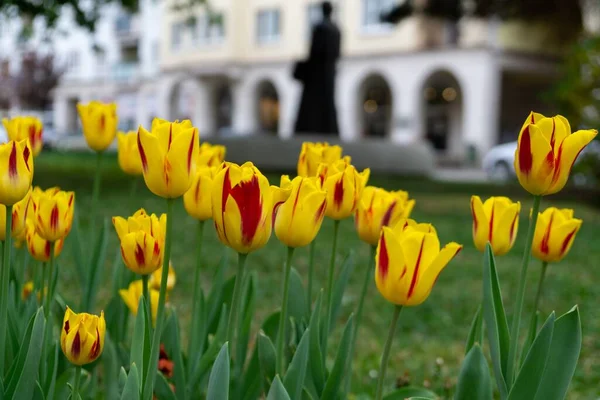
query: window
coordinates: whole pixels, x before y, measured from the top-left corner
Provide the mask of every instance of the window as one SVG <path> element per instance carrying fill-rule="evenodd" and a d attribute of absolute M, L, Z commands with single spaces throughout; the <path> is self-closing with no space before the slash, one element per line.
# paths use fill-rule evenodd
<path fill-rule="evenodd" d="M 197 31 L 193 35 L 198 38 L 201 44 L 215 44 L 220 43 L 223 41 L 225 34 L 225 30 L 223 14 L 220 13 L 211 15 L 205 14 L 198 18 Z"/>
<path fill-rule="evenodd" d="M 172 24 L 171 29 L 171 47 L 174 51 L 175 50 L 179 49 L 181 46 L 183 33 L 185 25 L 181 22 L 177 22 Z"/>
<path fill-rule="evenodd" d="M 75 71 L 78 69 L 80 61 L 80 55 L 78 51 L 74 50 L 67 55 L 67 61 L 66 63 L 67 67 L 67 71 L 71 71 L 69 72 Z"/>
<path fill-rule="evenodd" d="M 257 43 L 262 44 L 272 43 L 278 41 L 280 37 L 280 9 L 266 9 L 258 12 L 257 17 Z"/>
<path fill-rule="evenodd" d="M 119 33 L 128 33 L 131 29 L 131 15 L 127 14 L 120 14 L 117 18 L 115 22 L 115 30 Z"/>
<path fill-rule="evenodd" d="M 380 18 L 382 13 L 390 11 L 396 4 L 396 0 L 362 0 L 363 8 L 362 6 L 363 14 L 362 23 L 363 27 L 367 28 L 371 28 L 375 27 L 378 28 L 389 27 L 389 24 L 381 22 Z"/>

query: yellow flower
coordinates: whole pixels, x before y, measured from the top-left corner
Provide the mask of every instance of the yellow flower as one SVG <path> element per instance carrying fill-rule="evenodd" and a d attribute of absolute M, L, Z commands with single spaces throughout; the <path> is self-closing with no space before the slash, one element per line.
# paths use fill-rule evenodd
<path fill-rule="evenodd" d="M 221 145 L 212 145 L 204 141 L 199 147 L 199 154 L 197 160 L 197 165 L 200 167 L 217 167 L 221 165 L 224 160 L 226 152 L 226 148 Z"/>
<path fill-rule="evenodd" d="M 39 118 L 28 116 L 21 116 L 19 117 L 15 117 L 11 119 L 4 118 L 2 121 L 8 136 L 9 140 L 20 141 L 28 139 L 32 151 L 34 156 L 38 155 L 42 149 L 43 144 L 42 140 L 43 126 L 41 121 Z"/>
<path fill-rule="evenodd" d="M 116 134 L 118 124 L 117 107 L 115 103 L 105 103 L 93 101 L 86 105 L 82 104 L 77 104 L 77 108 L 81 121 L 84 136 L 89 147 L 94 150 L 100 152 L 105 150 L 110 146 L 114 139 Z"/>
<path fill-rule="evenodd" d="M 332 164 L 321 164 L 317 174 L 320 180 L 322 188 L 327 192 L 327 206 L 325 215 L 331 219 L 340 220 L 351 216 L 355 211 L 361 198 L 364 189 L 369 178 L 370 172 L 368 168 L 360 173 L 350 164 L 345 160 L 340 160 Z"/>
<path fill-rule="evenodd" d="M 131 131 L 126 133 L 120 132 L 117 133 L 118 162 L 121 169 L 127 174 L 136 176 L 138 175 L 142 175 L 142 165 L 140 155 L 138 148 L 137 135 L 137 131 Z"/>
<path fill-rule="evenodd" d="M 143 280 L 137 280 L 130 283 L 128 289 L 120 289 L 119 293 L 122 299 L 133 315 L 137 315 L 140 298 L 143 296 Z M 159 291 L 149 287 L 150 304 L 152 309 L 151 312 L 153 324 L 154 322 L 155 324 L 158 307 L 159 297 Z"/>
<path fill-rule="evenodd" d="M 220 241 L 240 253 L 248 253 L 264 246 L 271 236 L 273 212 L 275 201 L 282 202 L 289 196 L 289 189 L 285 190 L 275 187 L 270 187 L 267 179 L 250 161 L 241 166 L 226 162 L 214 178 L 212 194 L 212 202 L 213 218 Z"/>
<path fill-rule="evenodd" d="M 34 290 L 34 285 L 33 281 L 27 281 L 23 286 L 22 290 L 21 295 L 22 300 L 27 300 L 31 294 Z"/>
<path fill-rule="evenodd" d="M 574 211 L 571 209 L 558 209 L 553 207 L 549 207 L 541 213 L 539 213 L 532 247 L 532 252 L 534 256 L 542 261 L 549 262 L 556 262 L 560 261 L 567 255 L 570 250 L 576 235 L 582 225 L 582 220 L 573 218 Z"/>
<path fill-rule="evenodd" d="M 38 233 L 32 220 L 27 220 L 27 224 L 25 239 L 29 253 L 36 260 L 42 262 L 47 262 L 50 260 L 52 245 L 54 245 L 54 258 L 58 257 L 61 253 L 64 245 L 64 238 L 62 238 L 54 242 L 54 243 L 43 238 Z"/>
<path fill-rule="evenodd" d="M 475 246 L 478 250 L 483 252 L 487 243 L 490 242 L 494 255 L 504 255 L 512 248 L 516 238 L 518 230 L 520 208 L 521 208 L 520 202 L 512 202 L 508 197 L 490 197 L 483 204 L 479 196 L 472 196 L 471 201 L 471 209 L 473 220 L 473 238 Z"/>
<path fill-rule="evenodd" d="M 151 133 L 140 126 L 138 133 L 138 146 L 142 164 L 144 179 L 150 191 L 163 198 L 176 198 L 182 196 L 190 187 L 197 170 L 198 144 L 198 133 L 189 120 L 181 122 L 171 122 L 156 118 L 152 122 Z"/>
<path fill-rule="evenodd" d="M 415 200 L 409 200 L 409 196 L 408 192 L 402 191 L 389 191 L 371 186 L 367 186 L 364 190 L 355 213 L 355 224 L 359 238 L 364 241 L 374 246 L 378 242 L 382 227 L 387 226 L 393 226 L 401 219 L 407 219 L 410 215 L 415 204 Z"/>
<path fill-rule="evenodd" d="M 12 205 L 18 202 L 24 198 L 30 189 L 33 177 L 34 168 L 30 145 L 27 140 L 19 141 L 11 141 L 0 145 L 0 203 L 6 205 Z"/>
<path fill-rule="evenodd" d="M 67 307 L 64 317 L 61 333 L 61 347 L 64 354 L 71 363 L 79 366 L 93 362 L 100 356 L 103 350 L 106 329 L 106 325 L 103 311 L 99 316 L 83 313 L 76 314 Z"/>
<path fill-rule="evenodd" d="M 23 238 L 26 226 L 26 221 L 28 218 L 28 213 L 31 208 L 30 203 L 33 201 L 31 192 L 28 192 L 26 196 L 21 200 L 13 205 L 12 212 L 12 218 L 11 229 L 12 237 L 16 239 Z M 0 241 L 4 241 L 6 238 L 6 206 L 0 203 Z"/>
<path fill-rule="evenodd" d="M 153 289 L 159 290 L 161 285 L 162 277 L 162 267 L 161 267 L 151 274 L 149 281 L 149 287 Z M 167 290 L 170 291 L 173 289 L 176 283 L 176 274 L 171 262 L 169 262 L 169 268 L 167 282 Z"/>
<path fill-rule="evenodd" d="M 300 177 L 295 177 L 291 183 L 291 194 L 287 200 L 280 205 L 276 205 L 275 212 L 276 214 L 274 227 L 277 238 L 288 247 L 302 247 L 307 245 L 314 240 L 321 226 L 325 213 L 327 202 L 327 193 L 319 188 L 319 182 L 316 178 Z M 290 185 L 288 176 L 284 175 L 281 179 L 281 187 L 284 188 Z"/>
<path fill-rule="evenodd" d="M 212 218 L 212 201 L 211 196 L 213 184 L 213 179 L 218 171 L 217 167 L 199 167 L 189 190 L 183 195 L 184 206 L 188 214 L 194 218 L 203 221 Z"/>
<path fill-rule="evenodd" d="M 531 112 L 521 129 L 518 140 L 518 145 L 515 155 L 514 167 L 519 181 L 522 187 L 533 195 L 548 195 L 560 191 L 566 184 L 572 167 L 578 155 L 594 138 L 597 134 L 597 130 L 582 130 L 572 133 L 568 120 L 560 115 L 550 118 L 538 113 Z"/>
<path fill-rule="evenodd" d="M 418 305 L 427 299 L 440 273 L 463 247 L 453 241 L 440 250 L 440 243 L 435 229 L 430 224 L 418 224 L 410 220 L 405 221 L 400 220 L 394 228 L 384 227 L 377 247 L 375 279 L 378 290 L 386 300 L 397 305 L 412 306 Z"/>
<path fill-rule="evenodd" d="M 144 209 L 140 209 L 132 216 L 127 219 L 120 217 L 113 217 L 113 223 L 120 241 L 121 255 L 126 266 L 135 273 L 146 275 L 150 274 L 155 271 L 161 266 L 163 258 L 163 252 L 166 230 L 166 214 L 162 214 L 159 219 L 155 214 L 147 215 Z"/>
<path fill-rule="evenodd" d="M 327 142 L 323 143 L 303 142 L 298 162 L 297 171 L 299 176 L 308 177 L 313 177 L 317 175 L 320 164 L 332 164 L 342 159 L 342 148 L 337 145 L 330 146 Z M 350 164 L 350 157 L 347 156 L 343 158 Z"/>
<path fill-rule="evenodd" d="M 35 219 L 35 229 L 40 236 L 48 241 L 55 242 L 66 237 L 71 230 L 74 212 L 74 192 L 56 191 L 54 187 L 38 195 L 36 200 L 34 194 L 34 201 L 37 207 Z"/>

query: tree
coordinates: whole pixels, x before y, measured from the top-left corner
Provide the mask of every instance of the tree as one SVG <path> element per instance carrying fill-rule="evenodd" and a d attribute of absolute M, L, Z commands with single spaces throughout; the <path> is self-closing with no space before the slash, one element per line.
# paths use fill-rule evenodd
<path fill-rule="evenodd" d="M 45 55 L 41 56 L 34 52 L 24 53 L 21 62 L 21 67 L 18 74 L 15 79 L 16 94 L 21 108 L 25 109 L 44 110 L 50 106 L 52 101 L 51 92 L 57 85 L 62 74 L 64 73 L 64 69 L 56 67 L 53 56 L 51 55 Z"/>

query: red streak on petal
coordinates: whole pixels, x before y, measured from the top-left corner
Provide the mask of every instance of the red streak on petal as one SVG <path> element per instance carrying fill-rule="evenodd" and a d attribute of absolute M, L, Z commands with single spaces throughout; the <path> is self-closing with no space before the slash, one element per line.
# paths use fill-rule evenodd
<path fill-rule="evenodd" d="M 516 225 L 519 216 L 518 213 L 517 213 L 514 218 L 510 228 L 510 242 L 512 242 L 514 238 Z"/>
<path fill-rule="evenodd" d="M 518 149 L 518 154 L 519 166 L 521 173 L 528 175 L 531 172 L 533 163 L 533 158 L 531 146 L 531 141 L 529 129 L 529 126 L 526 126 L 523 131 L 519 142 Z"/>
<path fill-rule="evenodd" d="M 58 227 L 59 219 L 59 213 L 58 206 L 56 205 L 55 204 L 51 212 L 50 219 L 50 227 L 53 232 L 57 232 L 56 231 Z"/>
<path fill-rule="evenodd" d="M 343 175 L 335 185 L 334 190 L 334 201 L 335 207 L 339 209 L 341 207 L 343 200 L 344 196 Z"/>
<path fill-rule="evenodd" d="M 96 328 L 96 338 L 90 350 L 89 357 L 90 360 L 95 360 L 98 356 L 100 352 L 100 336 L 98 328 Z"/>
<path fill-rule="evenodd" d="M 323 219 L 324 215 L 326 209 L 327 201 L 328 200 L 324 199 L 321 205 L 317 211 L 315 215 L 315 222 L 317 222 Z"/>
<path fill-rule="evenodd" d="M 221 224 L 224 238 L 223 239 L 227 240 L 227 236 L 226 229 L 224 221 L 224 216 L 226 205 L 227 200 L 231 194 L 232 188 L 231 189 L 230 171 L 227 167 L 224 178 L 222 193 L 221 216 Z"/>
<path fill-rule="evenodd" d="M 473 222 L 473 228 L 474 234 L 477 230 L 478 226 L 478 222 L 476 214 L 474 208 L 473 203 L 473 199 L 471 199 L 471 210 Z"/>
<path fill-rule="evenodd" d="M 36 134 L 36 130 L 34 125 L 30 125 L 28 129 L 28 134 L 29 140 L 32 146 L 34 146 L 37 140 Z"/>
<path fill-rule="evenodd" d="M 262 201 L 258 177 L 254 174 L 249 181 L 242 181 L 231 190 L 231 197 L 236 201 L 240 214 L 241 220 L 242 242 L 247 245 L 251 243 L 256 233 L 262 217 Z"/>
<path fill-rule="evenodd" d="M 196 131 L 195 127 L 193 133 L 189 146 L 188 151 L 187 166 L 188 174 L 190 173 L 192 165 L 192 159 L 194 143 L 196 139 Z"/>
<path fill-rule="evenodd" d="M 64 326 L 63 328 L 66 334 L 68 334 L 70 329 L 70 325 L 68 319 L 66 322 L 65 320 Z"/>
<path fill-rule="evenodd" d="M 74 194 L 71 194 L 68 202 L 68 207 L 70 208 L 72 206 L 74 198 Z"/>
<path fill-rule="evenodd" d="M 384 226 L 388 226 L 393 212 L 397 203 L 398 202 L 394 201 L 387 210 L 382 219 L 382 227 Z"/>
<path fill-rule="evenodd" d="M 199 201 L 200 185 L 200 179 L 197 180 L 194 195 L 194 197 L 196 205 L 197 205 Z"/>
<path fill-rule="evenodd" d="M 155 256 L 159 256 L 160 254 L 160 247 L 158 241 L 156 241 L 154 245 L 154 247 L 153 252 Z"/>
<path fill-rule="evenodd" d="M 79 332 L 80 331 L 76 332 L 72 345 L 71 350 L 72 357 L 76 359 L 79 358 L 80 353 L 81 349 L 81 340 Z"/>
<path fill-rule="evenodd" d="M 148 168 L 148 164 L 146 156 L 143 147 L 141 143 L 140 136 L 139 132 L 138 131 L 137 139 L 138 149 L 144 172 L 145 173 L 146 173 Z"/>
<path fill-rule="evenodd" d="M 540 251 L 545 254 L 548 254 L 550 250 L 549 247 L 549 243 L 552 226 L 553 223 L 554 213 L 552 213 L 547 227 L 541 242 L 540 247 Z"/>
<path fill-rule="evenodd" d="M 45 241 L 45 247 L 44 249 L 45 257 L 49 259 L 51 254 L 51 242 L 49 241 Z"/>
<path fill-rule="evenodd" d="M 411 299 L 410 298 L 414 292 L 415 287 L 416 287 L 420 265 L 425 240 L 425 236 L 422 241 L 417 259 L 411 282 L 407 296 L 407 299 Z"/>
<path fill-rule="evenodd" d="M 106 124 L 106 118 L 104 114 L 103 113 L 100 117 L 99 126 L 100 130 L 99 133 L 101 136 L 104 132 L 104 131 Z"/>
<path fill-rule="evenodd" d="M 567 235 L 562 244 L 561 249 L 560 255 L 561 257 L 563 256 L 577 231 L 577 228 L 575 229 Z"/>
<path fill-rule="evenodd" d="M 10 155 L 9 156 L 9 164 L 8 169 L 10 179 L 11 178 L 15 178 L 17 175 L 17 157 L 16 146 L 15 142 L 11 143 L 13 144 Z"/>
<path fill-rule="evenodd" d="M 381 280 L 385 280 L 388 274 L 389 270 L 389 257 L 388 253 L 384 235 L 382 234 L 380 238 L 379 245 L 379 256 L 377 268 L 379 275 Z"/>
<path fill-rule="evenodd" d="M 168 146 L 168 150 L 170 150 L 170 148 L 172 141 L 172 128 L 173 124 L 171 122 L 169 125 L 169 129 Z"/>
<path fill-rule="evenodd" d="M 551 136 L 550 143 L 552 149 L 554 149 L 555 141 L 555 128 L 556 128 L 555 124 L 555 120 L 556 119 L 552 118 L 552 122 L 553 124 Z"/>
<path fill-rule="evenodd" d="M 488 240 L 490 243 L 491 245 L 493 238 L 494 218 L 495 210 L 495 200 L 492 204 L 491 217 L 490 215 L 489 226 Z"/>
<path fill-rule="evenodd" d="M 273 209 L 272 218 L 272 226 L 274 226 L 277 213 L 279 208 L 284 202 L 279 202 L 277 203 L 276 203 Z"/>
<path fill-rule="evenodd" d="M 27 146 L 24 148 L 23 155 L 26 167 L 29 172 L 31 171 L 29 166 L 28 163 L 30 155 L 30 151 L 28 146 Z"/>
<path fill-rule="evenodd" d="M 292 221 L 295 214 L 299 198 L 300 192 L 302 185 L 303 181 L 301 180 L 299 185 L 298 190 L 296 194 L 296 199 L 295 197 L 292 211 L 292 213 L 291 219 Z"/>
<path fill-rule="evenodd" d="M 135 251 L 135 255 L 136 261 L 139 267 L 143 267 L 145 266 L 145 262 L 144 249 L 138 244 L 137 243 Z"/>

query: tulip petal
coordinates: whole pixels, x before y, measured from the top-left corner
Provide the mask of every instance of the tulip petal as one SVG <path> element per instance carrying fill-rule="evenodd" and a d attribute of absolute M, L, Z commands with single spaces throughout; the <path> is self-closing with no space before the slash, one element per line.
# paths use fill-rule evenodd
<path fill-rule="evenodd" d="M 484 210 L 482 202 L 479 196 L 472 196 L 471 201 L 471 209 L 473 221 L 473 235 L 475 247 L 480 251 L 484 250 L 485 246 L 489 239 L 489 235 L 490 223 L 486 214 Z"/>
<path fill-rule="evenodd" d="M 396 237 L 393 231 L 389 227 L 384 227 L 380 239 L 376 255 L 376 263 L 375 278 L 376 284 L 381 294 L 389 301 L 396 304 L 404 304 L 406 297 L 406 290 L 397 289 L 403 287 L 399 282 L 404 278 L 406 269 L 402 247 Z"/>
<path fill-rule="evenodd" d="M 415 231 L 408 234 L 406 238 L 402 240 L 401 244 L 405 258 L 407 269 L 405 280 L 409 283 L 407 294 L 407 304 L 413 304 L 411 299 L 414 295 L 418 295 L 422 288 L 421 283 L 422 278 L 429 274 L 429 266 L 438 254 L 440 250 L 440 244 L 436 234 L 419 232 Z"/>
<path fill-rule="evenodd" d="M 493 230 L 494 230 L 493 237 L 491 244 L 495 255 L 504 255 L 511 249 L 516 237 L 516 233 L 518 228 L 518 224 L 520 207 L 520 203 L 517 202 L 505 208 L 501 215 L 497 215 L 497 220 Z"/>
<path fill-rule="evenodd" d="M 168 190 L 168 179 L 169 167 L 166 162 L 165 155 L 160 147 L 158 138 L 154 135 L 147 131 L 141 126 L 138 132 L 138 147 L 142 163 L 144 179 L 149 190 L 161 197 L 167 197 L 169 193 Z"/>
<path fill-rule="evenodd" d="M 581 227 L 582 220 L 578 219 L 573 219 L 556 227 L 551 233 L 549 238 L 550 244 L 549 242 L 550 253 L 549 255 L 552 259 L 552 261 L 559 261 L 568 253 L 574 241 L 575 236 Z"/>
<path fill-rule="evenodd" d="M 518 143 L 518 147 L 515 153 L 515 168 L 520 183 L 526 190 L 535 195 L 545 194 L 551 185 L 555 162 L 554 158 L 554 154 L 549 142 L 538 127 L 530 124 L 525 126 L 519 136 Z"/>

